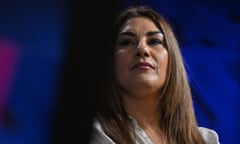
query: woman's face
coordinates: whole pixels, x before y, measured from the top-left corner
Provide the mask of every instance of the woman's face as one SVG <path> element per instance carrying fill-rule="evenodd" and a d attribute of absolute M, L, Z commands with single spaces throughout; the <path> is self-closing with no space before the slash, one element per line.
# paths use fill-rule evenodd
<path fill-rule="evenodd" d="M 163 85 L 164 85 L 167 73 L 168 61 L 168 52 L 164 45 L 164 35 L 150 19 L 143 17 L 137 17 L 127 20 L 123 25 L 119 32 L 115 48 L 116 76 L 122 88 L 128 92 L 141 94 L 144 92 L 159 92 Z"/>

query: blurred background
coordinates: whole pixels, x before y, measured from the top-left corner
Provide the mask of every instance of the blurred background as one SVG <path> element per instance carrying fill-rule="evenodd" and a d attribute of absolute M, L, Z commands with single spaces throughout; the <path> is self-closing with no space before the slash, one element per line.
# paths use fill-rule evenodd
<path fill-rule="evenodd" d="M 52 134 L 52 128 L 51 123 L 54 118 L 55 107 L 58 100 L 59 84 L 65 55 L 64 54 L 66 37 L 69 27 L 70 8 L 69 1 L 41 0 L 29 1 L 31 0 L 0 0 L 0 144 L 47 144 Z M 137 1 L 123 0 L 121 7 L 138 4 L 143 4 L 151 6 L 163 14 L 173 27 L 179 42 L 185 61 L 193 95 L 193 100 L 199 125 L 211 128 L 218 132 L 221 144 L 240 144 L 240 139 L 239 135 L 240 131 L 240 93 L 239 89 L 240 83 L 240 0 L 197 0 L 193 1 L 183 0 L 141 0 Z"/>

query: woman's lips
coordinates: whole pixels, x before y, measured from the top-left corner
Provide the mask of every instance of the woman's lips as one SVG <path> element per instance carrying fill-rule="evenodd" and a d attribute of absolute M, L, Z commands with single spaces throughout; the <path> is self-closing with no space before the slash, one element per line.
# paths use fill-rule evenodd
<path fill-rule="evenodd" d="M 133 69 L 144 69 L 145 70 L 150 69 L 154 69 L 154 68 L 150 63 L 146 62 L 140 62 L 135 64 L 130 68 Z"/>

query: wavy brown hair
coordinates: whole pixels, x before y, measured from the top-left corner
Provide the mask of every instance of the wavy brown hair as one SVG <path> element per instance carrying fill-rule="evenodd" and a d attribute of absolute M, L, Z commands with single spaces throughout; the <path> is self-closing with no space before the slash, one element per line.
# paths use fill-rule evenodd
<path fill-rule="evenodd" d="M 169 55 L 168 71 L 167 76 L 162 93 L 159 94 L 160 105 L 159 110 L 161 117 L 160 127 L 166 136 L 167 143 L 172 144 L 205 144 L 199 132 L 193 106 L 191 93 L 183 60 L 179 46 L 170 24 L 156 11 L 146 6 L 134 6 L 124 10 L 120 14 L 117 18 L 114 27 L 112 41 L 114 46 L 118 33 L 124 23 L 128 20 L 135 17 L 147 17 L 162 31 L 165 37 L 164 43 Z M 109 78 L 107 81 L 106 89 L 104 97 L 99 98 L 97 109 L 97 117 L 104 131 L 112 140 L 118 144 L 133 144 L 135 143 L 133 131 L 133 127 L 122 103 L 120 88 L 115 76 L 114 63 L 114 48 L 112 48 L 111 51 L 109 73 Z"/>

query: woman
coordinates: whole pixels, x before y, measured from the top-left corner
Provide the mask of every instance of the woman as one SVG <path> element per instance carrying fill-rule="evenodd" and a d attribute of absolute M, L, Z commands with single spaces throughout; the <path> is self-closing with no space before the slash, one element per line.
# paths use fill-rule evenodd
<path fill-rule="evenodd" d="M 122 12 L 119 16 L 116 21 L 114 33 L 114 48 L 112 52 L 112 56 L 110 74 L 109 80 L 105 97 L 99 99 L 92 137 L 91 144 L 158 144 L 218 144 L 218 134 L 213 130 L 202 127 L 198 127 L 193 107 L 191 94 L 187 77 L 179 47 L 173 32 L 170 26 L 159 13 L 148 7 L 139 6 L 137 7 L 131 7 Z"/>

